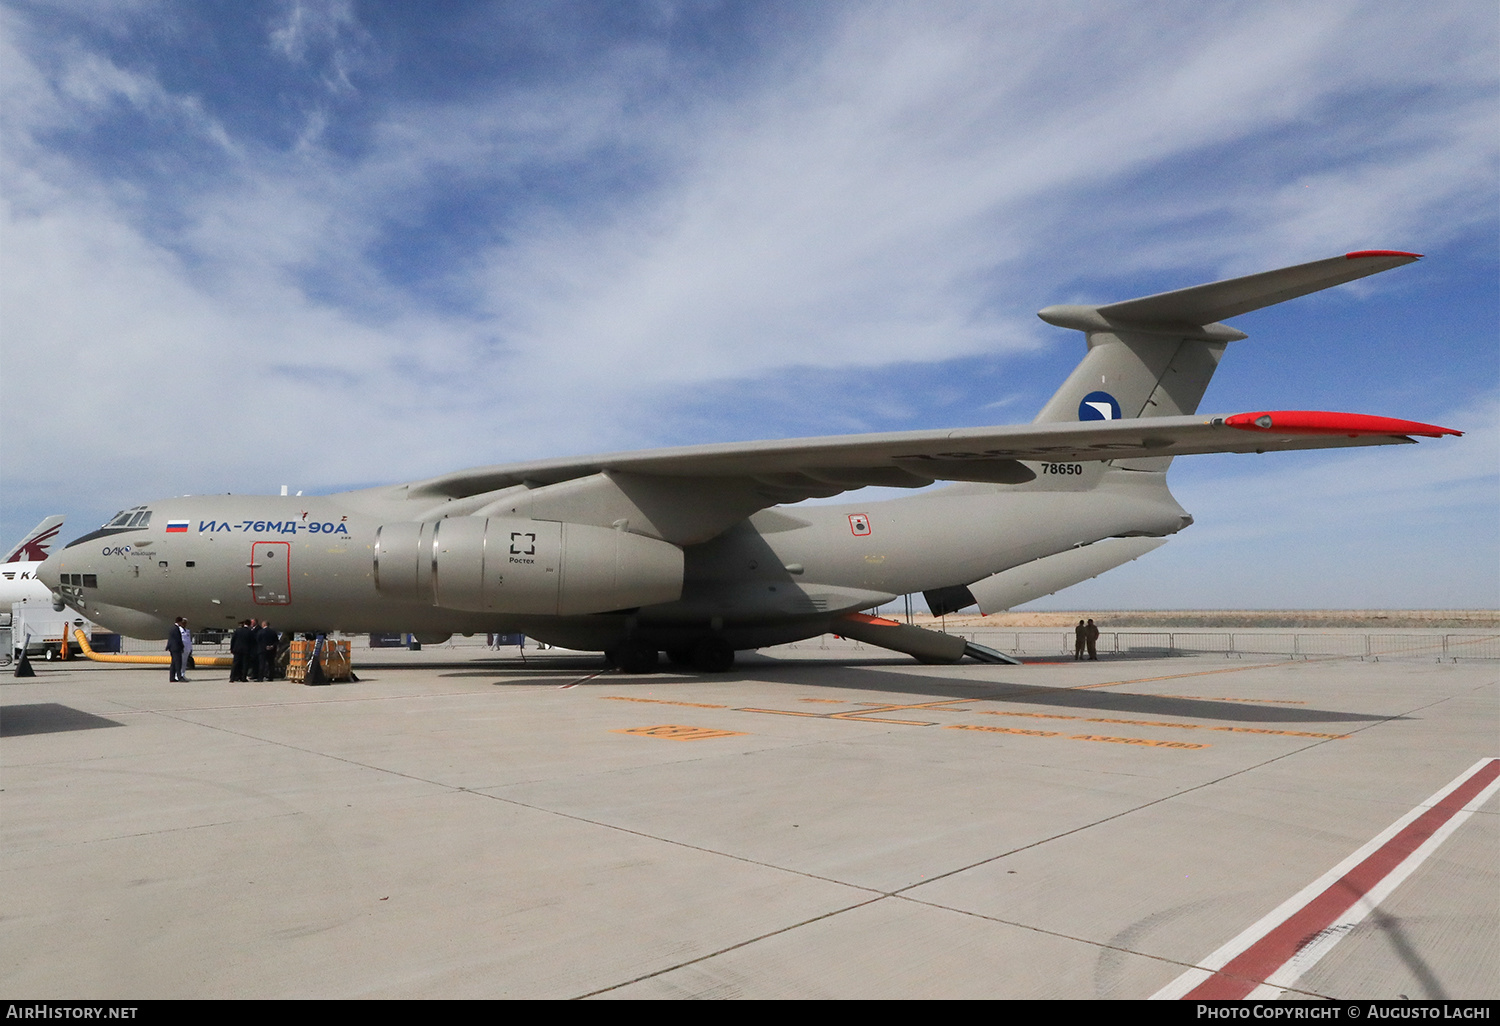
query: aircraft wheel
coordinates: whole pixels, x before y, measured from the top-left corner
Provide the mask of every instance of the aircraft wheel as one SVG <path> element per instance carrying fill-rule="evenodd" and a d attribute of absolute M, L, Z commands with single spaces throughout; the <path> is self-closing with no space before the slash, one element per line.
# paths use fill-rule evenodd
<path fill-rule="evenodd" d="M 641 641 L 626 641 L 616 648 L 614 655 L 616 663 L 623 672 L 633 674 L 642 674 L 655 672 L 658 662 L 658 651 L 654 645 Z"/>
<path fill-rule="evenodd" d="M 710 637 L 702 640 L 694 647 L 692 659 L 694 667 L 702 672 L 717 673 L 724 672 L 730 669 L 734 663 L 735 653 L 729 643 L 718 637 Z"/>
<path fill-rule="evenodd" d="M 667 649 L 666 653 L 669 661 L 673 666 L 682 667 L 689 667 L 693 665 L 693 648 L 676 647 Z"/>

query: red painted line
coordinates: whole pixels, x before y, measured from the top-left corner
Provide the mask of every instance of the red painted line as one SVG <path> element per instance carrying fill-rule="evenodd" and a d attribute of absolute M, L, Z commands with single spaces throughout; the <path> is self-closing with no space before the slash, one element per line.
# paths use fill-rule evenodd
<path fill-rule="evenodd" d="M 1183 1000 L 1239 1000 L 1246 997 L 1386 877 L 1486 787 L 1500 777 L 1500 759 L 1487 761 L 1467 780 L 1349 872 L 1187 994 Z"/>
<path fill-rule="evenodd" d="M 580 684 L 596 678 L 607 671 L 602 670 L 597 672 L 575 680 L 563 685 L 559 686 L 559 689 L 567 689 L 572 688 Z"/>

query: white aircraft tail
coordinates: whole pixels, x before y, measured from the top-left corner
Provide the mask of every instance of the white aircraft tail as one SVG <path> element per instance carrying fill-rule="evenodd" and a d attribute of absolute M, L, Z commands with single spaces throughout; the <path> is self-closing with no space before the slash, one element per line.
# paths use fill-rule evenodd
<path fill-rule="evenodd" d="M 5 557 L 3 563 L 41 561 L 47 558 L 49 547 L 55 540 L 65 519 L 64 515 L 54 515 L 45 518 L 14 547 Z"/>
<path fill-rule="evenodd" d="M 1086 332 L 1089 353 L 1034 420 L 1039 423 L 1189 415 L 1195 413 L 1227 343 L 1248 336 L 1219 321 L 1412 262 L 1420 255 L 1394 251 L 1365 251 L 1107 305 L 1060 305 L 1044 308 L 1038 315 L 1049 323 Z M 1164 470 L 1171 458 L 1152 458 L 1118 462 L 1127 469 Z"/>

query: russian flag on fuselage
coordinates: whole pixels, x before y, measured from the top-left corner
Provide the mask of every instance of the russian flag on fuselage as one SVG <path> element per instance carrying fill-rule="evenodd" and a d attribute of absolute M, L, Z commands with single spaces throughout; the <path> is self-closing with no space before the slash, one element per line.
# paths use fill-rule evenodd
<path fill-rule="evenodd" d="M 187 533 L 190 520 L 169 520 L 165 529 L 167 533 Z"/>

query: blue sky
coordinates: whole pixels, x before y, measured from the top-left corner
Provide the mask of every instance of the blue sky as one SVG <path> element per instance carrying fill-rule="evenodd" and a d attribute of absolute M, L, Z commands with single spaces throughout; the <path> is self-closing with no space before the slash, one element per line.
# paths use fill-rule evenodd
<path fill-rule="evenodd" d="M 169 493 L 334 491 L 513 459 L 706 441 L 1028 421 L 1084 352 L 1081 336 L 1040 323 L 1034 311 L 1055 302 L 1106 302 L 1371 247 L 1424 252 L 1422 263 L 1234 320 L 1252 338 L 1232 345 L 1203 409 L 1324 408 L 1415 418 L 1470 433 L 1397 450 L 1179 459 L 1170 482 L 1198 524 L 1149 557 L 1045 602 L 1051 607 L 1500 607 L 1500 189 L 1497 21 L 1492 3 L 445 3 L 80 3 L 12 0 L 0 7 L 0 335 L 3 387 L 0 529 L 8 539 L 57 511 L 76 536 L 119 508 Z"/>

